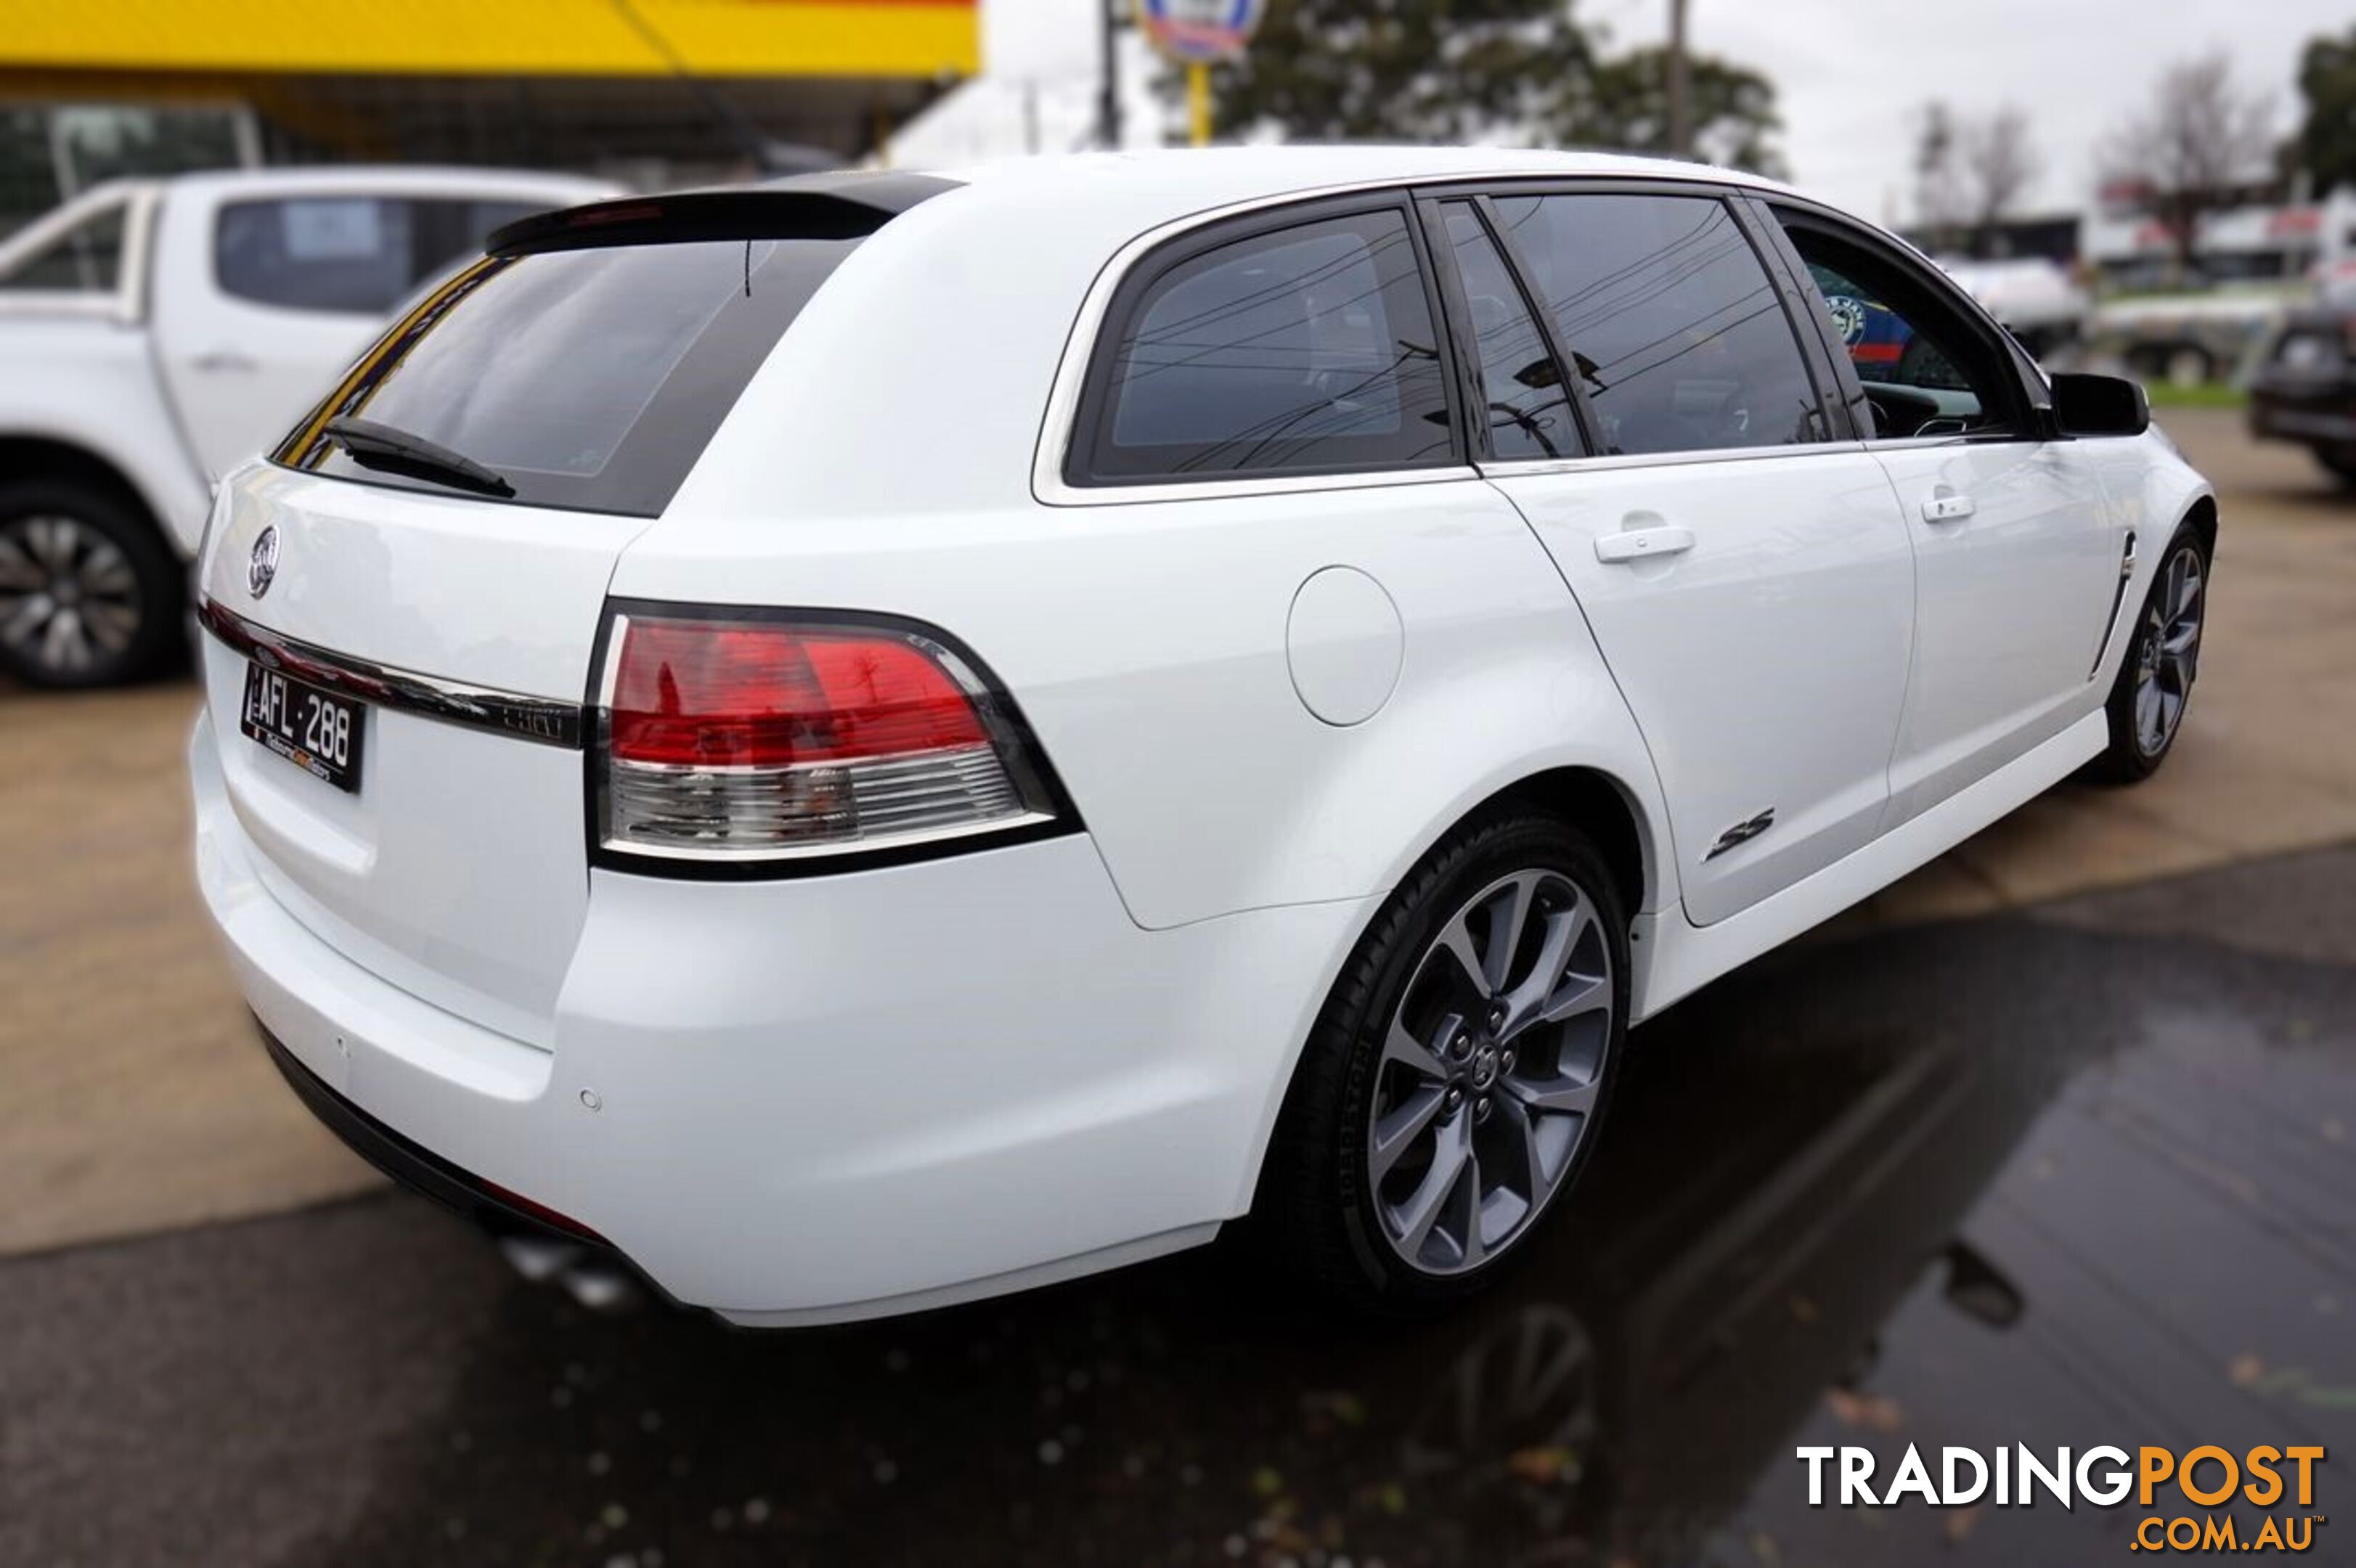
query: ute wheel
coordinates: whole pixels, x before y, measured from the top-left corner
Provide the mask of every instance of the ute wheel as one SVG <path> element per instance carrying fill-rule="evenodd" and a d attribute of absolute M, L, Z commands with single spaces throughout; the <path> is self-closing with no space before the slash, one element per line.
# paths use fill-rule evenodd
<path fill-rule="evenodd" d="M 1342 971 L 1309 1040 L 1264 1168 L 1252 1226 L 1274 1262 L 1348 1306 L 1392 1314 L 1429 1309 L 1472 1293 L 1526 1241 L 1588 1158 L 1614 1081 L 1628 1010 L 1627 921 L 1604 859 L 1585 835 L 1554 816 L 1519 808 L 1478 817 L 1451 833 L 1390 897 Z"/>
<path fill-rule="evenodd" d="M 2344 485 L 2356 485 L 2356 449 L 2316 448 L 2313 453 L 2317 460 L 2323 467 Z"/>
<path fill-rule="evenodd" d="M 35 479 L 0 485 L 0 669 L 36 687 L 71 688 L 114 685 L 149 676 L 177 650 L 185 592 L 181 563 L 143 511 L 118 496 L 72 481 Z"/>
<path fill-rule="evenodd" d="M 2132 784 L 2152 775 L 2166 759 L 2179 730 L 2196 676 L 2206 607 L 2209 554 L 2199 532 L 2181 525 L 2170 541 L 2138 615 L 2129 629 L 2129 645 L 2106 706 L 2110 739 L 2106 750 L 2089 765 L 2090 775 L 2105 783 Z"/>

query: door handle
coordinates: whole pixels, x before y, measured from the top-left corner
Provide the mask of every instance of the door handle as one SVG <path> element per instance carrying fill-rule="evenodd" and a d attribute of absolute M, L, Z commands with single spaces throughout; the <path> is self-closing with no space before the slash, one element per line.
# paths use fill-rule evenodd
<path fill-rule="evenodd" d="M 1924 521 L 1933 523 L 1958 520 L 1971 517 L 1976 512 L 1976 505 L 1969 496 L 1949 492 L 1934 495 L 1923 500 L 1920 508 Z"/>
<path fill-rule="evenodd" d="M 219 347 L 203 352 L 190 360 L 192 369 L 208 373 L 234 372 L 250 372 L 259 368 L 258 361 L 235 348 Z"/>
<path fill-rule="evenodd" d="M 1692 549 L 1696 541 L 1691 530 L 1680 527 L 1650 527 L 1596 536 L 1593 548 L 1597 560 L 1605 563 L 1622 563 L 1676 555 Z"/>

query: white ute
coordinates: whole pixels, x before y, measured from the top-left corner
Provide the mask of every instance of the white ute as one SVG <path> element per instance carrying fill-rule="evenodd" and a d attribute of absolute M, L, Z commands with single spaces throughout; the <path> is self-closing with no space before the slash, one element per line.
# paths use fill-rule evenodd
<path fill-rule="evenodd" d="M 174 651 L 185 602 L 184 564 L 197 548 L 213 480 L 280 434 L 377 334 L 394 305 L 517 217 L 613 193 L 601 182 L 546 174 L 464 169 L 332 167 L 215 173 L 98 186 L 0 243 L 0 670 L 38 686 L 108 685 L 150 673 Z"/>

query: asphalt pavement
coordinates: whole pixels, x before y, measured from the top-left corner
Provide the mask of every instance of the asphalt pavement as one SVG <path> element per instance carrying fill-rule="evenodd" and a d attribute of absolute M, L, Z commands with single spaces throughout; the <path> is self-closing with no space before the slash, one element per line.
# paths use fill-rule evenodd
<path fill-rule="evenodd" d="M 655 1306 L 603 1317 L 513 1275 L 480 1237 L 404 1194 L 0 1263 L 0 1563 L 91 1564 L 1307 1563 L 2080 1563 L 2125 1552 L 2132 1510 L 1808 1509 L 1796 1443 L 2086 1445 L 2319 1442 L 2348 1454 L 2356 1418 L 2356 849 L 2267 860 L 2026 912 L 1818 941 L 1754 965 L 1636 1033 L 1613 1121 L 1586 1180 L 1500 1290 L 1452 1317 L 1401 1328 L 1306 1313 L 1268 1288 L 1240 1249 L 1215 1249 L 1025 1296 L 877 1325 L 760 1336 Z M 2356 1483 L 2325 1468 L 2322 1501 Z"/>

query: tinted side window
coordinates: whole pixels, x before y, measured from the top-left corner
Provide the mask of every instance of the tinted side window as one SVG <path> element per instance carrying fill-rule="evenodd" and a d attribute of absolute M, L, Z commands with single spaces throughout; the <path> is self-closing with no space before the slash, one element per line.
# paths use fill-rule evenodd
<path fill-rule="evenodd" d="M 215 229 L 215 273 L 225 293 L 284 308 L 372 315 L 386 313 L 412 286 L 412 202 L 368 197 L 314 197 L 232 202 L 220 208 Z"/>
<path fill-rule="evenodd" d="M 1500 459 L 1576 456 L 1580 449 L 1566 387 L 1544 337 L 1499 251 L 1470 204 L 1451 201 L 1442 207 L 1446 236 L 1464 295 L 1485 411 L 1490 453 Z"/>
<path fill-rule="evenodd" d="M 1879 437 L 1900 438 L 1996 434 L 2011 428 L 2013 370 L 1953 306 L 1940 300 L 1932 287 L 1893 262 L 1808 227 L 1794 226 L 1786 232 L 1802 257 L 1836 341 L 1843 345 L 1862 386 Z"/>
<path fill-rule="evenodd" d="M 1822 440 L 1825 427 L 1805 364 L 1765 267 L 1722 202 L 1701 197 L 1580 194 L 1501 199 L 1496 208 L 1532 268 L 1596 416 L 1604 452 L 1632 453 L 1773 446 Z"/>
<path fill-rule="evenodd" d="M 1106 368 L 1103 401 L 1081 477 L 1117 480 L 1410 466 L 1451 461 L 1454 453 L 1437 336 L 1405 218 L 1382 209 L 1258 234 L 1189 258 L 1156 277 L 1119 320 L 1128 323 Z"/>
<path fill-rule="evenodd" d="M 419 283 L 480 252 L 489 234 L 504 224 L 544 209 L 541 204 L 506 200 L 397 197 L 326 196 L 240 201 L 223 205 L 217 218 L 214 266 L 219 285 L 228 294 L 282 308 L 384 315 Z"/>

